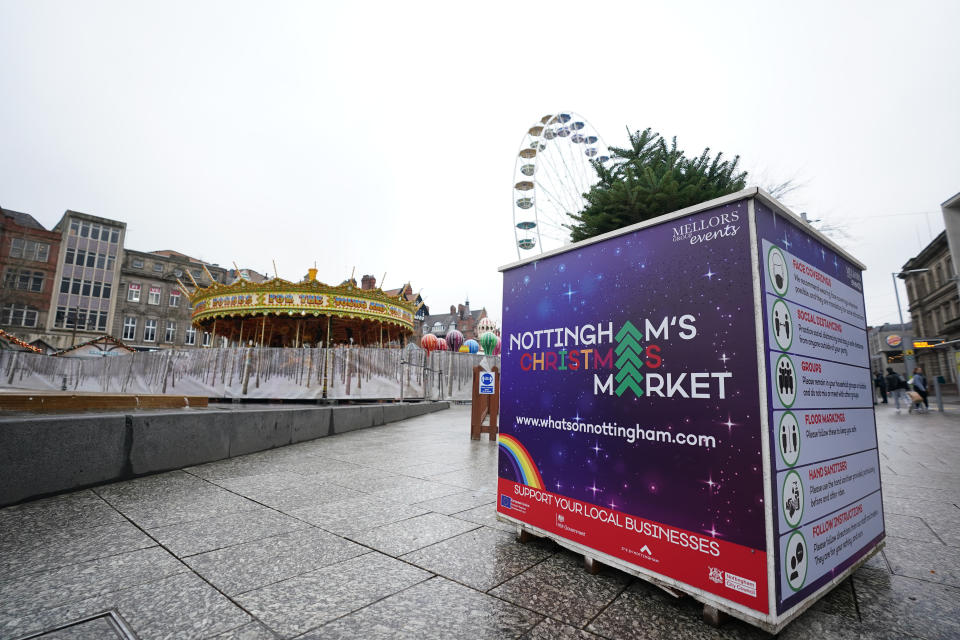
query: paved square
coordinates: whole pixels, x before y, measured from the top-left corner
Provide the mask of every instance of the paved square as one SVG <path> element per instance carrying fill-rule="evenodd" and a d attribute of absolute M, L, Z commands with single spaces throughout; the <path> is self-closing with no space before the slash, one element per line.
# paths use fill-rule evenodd
<path fill-rule="evenodd" d="M 411 420 L 0 509 L 0 640 L 15 639 L 115 609 L 142 639 L 275 640 L 279 638 L 470 638 L 588 639 L 593 638 L 765 638 L 770 636 L 734 619 L 715 629 L 702 622 L 696 601 L 674 599 L 641 580 L 607 569 L 595 576 L 584 573 L 578 557 L 545 540 L 519 545 L 511 527 L 494 519 L 497 446 L 469 440 L 469 407 L 459 407 Z M 945 414 L 912 415 L 880 405 L 877 412 L 888 540 L 886 549 L 779 634 L 784 639 L 960 638 L 960 405 L 949 403 Z"/>

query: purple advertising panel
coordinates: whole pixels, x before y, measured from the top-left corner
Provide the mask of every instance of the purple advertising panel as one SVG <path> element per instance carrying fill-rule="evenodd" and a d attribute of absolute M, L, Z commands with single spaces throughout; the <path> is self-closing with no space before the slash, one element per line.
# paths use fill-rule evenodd
<path fill-rule="evenodd" d="M 883 539 L 884 531 L 875 420 L 865 330 L 866 326 L 860 269 L 792 218 L 755 199 L 754 204 L 757 233 L 767 370 L 767 398 L 770 435 L 775 542 L 774 555 L 777 614 L 787 612 L 864 556 Z"/>
<path fill-rule="evenodd" d="M 754 290 L 747 199 L 623 234 L 509 269 L 504 272 L 502 382 L 500 412 L 498 512 L 503 515 L 762 614 L 769 613 L 762 442 Z"/>

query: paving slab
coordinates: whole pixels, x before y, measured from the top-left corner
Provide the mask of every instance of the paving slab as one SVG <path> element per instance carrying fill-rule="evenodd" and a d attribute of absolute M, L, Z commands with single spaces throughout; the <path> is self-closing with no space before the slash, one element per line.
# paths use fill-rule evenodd
<path fill-rule="evenodd" d="M 236 600 L 273 631 L 284 637 L 297 636 L 330 621 L 350 613 L 432 577 L 430 573 L 376 552 L 371 552 L 361 556 L 242 594 Z"/>
<path fill-rule="evenodd" d="M 491 597 L 469 588 L 437 577 L 393 596 L 382 600 L 303 636 L 302 640 L 352 640 L 358 638 L 369 640 L 421 640 L 428 638 L 475 640 L 479 638 L 518 638 L 543 618 L 538 614 Z"/>
<path fill-rule="evenodd" d="M 233 596 L 307 572 L 322 566 L 331 565 L 367 552 L 366 548 L 322 530 L 311 527 L 189 557 L 184 560 L 192 569 L 226 594 Z"/>
<path fill-rule="evenodd" d="M 525 545 L 517 544 L 515 535 L 486 527 L 482 527 L 401 556 L 402 560 L 481 591 L 486 591 L 519 574 L 554 554 L 558 548 L 550 541 L 537 541 Z"/>

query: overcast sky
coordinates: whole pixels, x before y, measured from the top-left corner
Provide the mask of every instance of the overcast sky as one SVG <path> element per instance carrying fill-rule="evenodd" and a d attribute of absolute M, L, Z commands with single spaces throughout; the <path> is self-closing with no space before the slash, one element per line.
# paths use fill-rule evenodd
<path fill-rule="evenodd" d="M 563 3 L 408 3 L 54 2 L 0 0 L 0 206 L 30 213 L 49 229 L 67 208 L 128 222 L 127 247 L 139 250 L 173 249 L 228 267 L 232 262 L 269 272 L 275 259 L 281 278 L 298 279 L 316 261 L 322 281 L 339 282 L 352 272 L 386 275 L 387 288 L 411 280 L 436 313 L 466 298 L 500 320 L 501 265 L 515 260 L 511 203 L 514 162 L 524 131 L 544 114 L 570 109 L 586 117 L 610 145 L 626 145 L 626 131 L 652 127 L 692 154 L 707 146 L 741 158 L 755 185 L 794 179 L 806 185 L 784 199 L 795 210 L 846 230 L 839 243 L 868 266 L 864 287 L 870 324 L 897 319 L 890 275 L 943 229 L 939 205 L 960 189 L 960 2 Z"/>

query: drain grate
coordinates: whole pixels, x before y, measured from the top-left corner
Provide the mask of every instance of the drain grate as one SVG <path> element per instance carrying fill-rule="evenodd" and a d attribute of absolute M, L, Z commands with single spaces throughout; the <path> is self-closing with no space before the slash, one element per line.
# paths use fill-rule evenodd
<path fill-rule="evenodd" d="M 67 623 L 41 632 L 22 637 L 17 640 L 138 640 L 137 636 L 122 617 L 115 610 L 110 610 L 85 618 Z"/>

